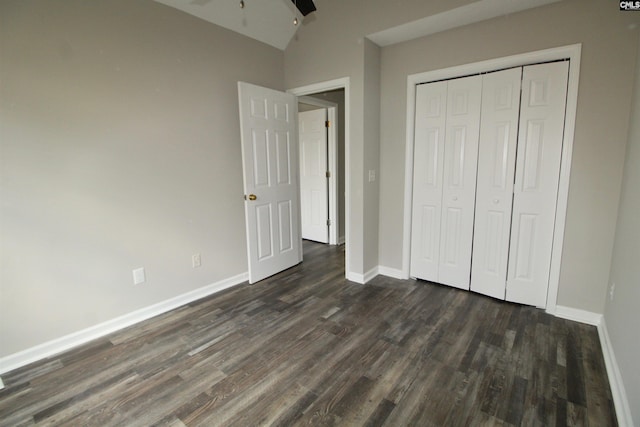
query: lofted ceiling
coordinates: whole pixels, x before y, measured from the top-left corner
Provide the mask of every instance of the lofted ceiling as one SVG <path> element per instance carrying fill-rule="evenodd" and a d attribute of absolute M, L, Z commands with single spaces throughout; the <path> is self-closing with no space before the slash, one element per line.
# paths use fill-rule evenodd
<path fill-rule="evenodd" d="M 239 0 L 154 0 L 160 3 L 167 5 L 207 21 L 270 45 L 281 50 L 285 49 L 298 28 L 292 23 L 296 16 L 301 22 L 303 17 L 290 0 L 244 0 L 245 7 L 241 9 Z"/>
<path fill-rule="evenodd" d="M 240 8 L 240 0 L 154 0 L 220 26 L 268 44 L 281 50 L 285 49 L 299 27 L 293 24 L 294 18 L 302 21 L 303 17 L 291 0 L 244 0 L 245 8 Z M 385 46 L 442 31 L 556 2 L 562 0 L 477 0 L 467 5 L 368 35 L 371 40 L 380 46 Z M 314 0 L 320 10 L 324 6 L 320 0 Z"/>

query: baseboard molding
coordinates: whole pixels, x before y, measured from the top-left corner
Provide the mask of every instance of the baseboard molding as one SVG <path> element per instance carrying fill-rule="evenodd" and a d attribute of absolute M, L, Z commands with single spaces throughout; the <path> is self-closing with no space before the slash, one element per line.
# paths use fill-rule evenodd
<path fill-rule="evenodd" d="M 634 426 L 628 399 L 622 378 L 610 339 L 604 318 L 603 318 L 597 328 L 599 336 L 608 377 L 611 389 L 612 396 L 614 403 L 618 423 L 620 427 L 632 427 Z"/>
<path fill-rule="evenodd" d="M 345 244 L 345 236 L 342 236 L 338 238 L 338 243 L 336 244 L 340 245 Z"/>
<path fill-rule="evenodd" d="M 601 314 L 599 314 L 587 311 L 564 306 L 557 305 L 555 310 L 554 315 L 561 318 L 591 325 L 595 326 L 599 326 L 602 321 L 603 317 Z"/>
<path fill-rule="evenodd" d="M 611 344 L 603 315 L 578 309 L 562 306 L 556 306 L 556 310 L 553 314 L 558 317 L 591 325 L 596 326 L 598 333 L 611 391 L 619 426 L 624 427 L 628 426 L 632 427 L 634 426 L 628 401 L 621 374 L 618 367 L 613 348 Z"/>
<path fill-rule="evenodd" d="M 409 278 L 405 276 L 402 270 L 383 266 L 379 266 L 378 269 L 378 273 L 385 276 L 397 279 L 405 280 Z"/>
<path fill-rule="evenodd" d="M 379 274 L 379 268 L 380 267 L 376 266 L 374 267 L 365 273 L 364 277 L 364 281 L 365 285 L 367 283 L 374 278 Z"/>
<path fill-rule="evenodd" d="M 378 265 L 363 274 L 351 272 L 346 273 L 346 278 L 351 281 L 361 284 L 365 284 L 378 275 Z"/>
<path fill-rule="evenodd" d="M 135 324 L 205 297 L 245 282 L 248 280 L 248 273 L 243 273 L 238 275 L 186 293 L 164 301 L 124 315 L 85 329 L 47 342 L 11 355 L 0 358 L 0 374 L 5 373 L 34 362 L 60 353 Z"/>

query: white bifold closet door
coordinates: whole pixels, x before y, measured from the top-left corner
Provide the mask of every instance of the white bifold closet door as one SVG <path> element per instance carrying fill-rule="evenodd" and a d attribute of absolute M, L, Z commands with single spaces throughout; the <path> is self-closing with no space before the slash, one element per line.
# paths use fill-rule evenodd
<path fill-rule="evenodd" d="M 553 241 L 565 119 L 565 113 L 569 63 L 565 61 L 527 66 L 523 70 L 522 93 L 515 180 L 509 262 L 507 278 L 506 300 L 542 307 L 546 306 Z"/>
<path fill-rule="evenodd" d="M 519 67 L 480 75 L 425 84 L 417 87 L 416 98 L 411 255 L 410 276 L 473 291 L 514 302 L 543 307 L 546 303 L 553 243 L 564 126 L 569 63 L 564 61 Z"/>
<path fill-rule="evenodd" d="M 414 154 L 413 236 L 412 241 L 411 276 L 469 290 L 474 212 L 482 79 L 480 75 L 418 86 L 416 97 L 416 121 Z"/>
<path fill-rule="evenodd" d="M 516 152 L 518 137 L 518 126 L 520 107 L 520 94 L 522 67 L 485 74 L 483 80 L 482 123 L 480 132 L 476 207 L 474 235 L 471 290 L 500 299 L 505 299 L 505 290 L 508 262 Z"/>
<path fill-rule="evenodd" d="M 485 75 L 483 83 L 482 121 L 479 147 L 477 192 L 471 285 L 471 290 L 501 299 L 542 307 L 546 305 L 553 238 L 564 126 L 568 71 L 568 62 L 556 62 L 522 67 Z"/>

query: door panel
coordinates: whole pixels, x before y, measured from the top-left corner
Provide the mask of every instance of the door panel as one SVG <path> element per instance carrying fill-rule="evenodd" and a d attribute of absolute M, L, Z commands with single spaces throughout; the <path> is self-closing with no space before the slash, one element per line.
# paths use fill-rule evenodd
<path fill-rule="evenodd" d="M 482 119 L 480 134 L 478 161 L 478 171 L 471 282 L 471 290 L 497 298 L 504 299 L 506 284 L 510 234 L 518 123 L 520 106 L 520 91 L 522 67 L 487 74 L 483 76 Z"/>
<path fill-rule="evenodd" d="M 327 221 L 329 217 L 328 206 L 328 181 L 326 176 L 327 166 L 327 129 L 325 125 L 327 114 L 326 108 L 299 113 L 299 131 L 301 172 L 300 181 L 302 209 L 301 217 L 303 238 L 328 244 L 329 238 Z"/>
<path fill-rule="evenodd" d="M 297 135 L 296 130 L 296 99 L 291 95 L 245 83 L 238 82 L 244 183 L 245 196 L 256 195 L 255 200 L 246 199 L 245 204 L 249 274 L 249 282 L 253 283 L 299 263 L 302 259 L 302 255 L 298 212 L 299 206 Z"/>
<path fill-rule="evenodd" d="M 447 96 L 447 82 L 439 82 L 416 86 L 416 106 L 415 129 L 413 187 L 412 227 L 410 276 L 438 282 L 440 239 L 440 222 L 442 207 L 442 183 Z"/>
<path fill-rule="evenodd" d="M 476 188 L 476 179 L 480 117 L 482 76 L 472 76 L 448 81 L 447 93 L 448 103 L 446 119 L 442 195 L 442 211 L 444 216 L 445 226 L 441 227 L 440 246 L 440 253 L 445 254 L 445 258 L 440 260 L 437 282 L 464 289 L 470 289 L 471 258 Z"/>
<path fill-rule="evenodd" d="M 293 211 L 292 202 L 289 200 L 278 202 L 279 215 L 280 251 L 283 253 L 290 250 L 294 247 L 294 243 L 293 239 L 294 233 L 292 229 L 293 221 L 292 222 Z"/>
<path fill-rule="evenodd" d="M 511 239 L 511 251 L 508 268 L 506 300 L 542 307 L 546 305 L 553 237 L 563 137 L 568 74 L 568 62 L 556 62 L 523 67 L 523 75 L 519 138 L 515 179 Z"/>
<path fill-rule="evenodd" d="M 459 245 L 461 236 L 460 238 L 462 215 L 462 210 L 457 208 L 448 208 L 443 214 L 443 223 L 444 225 L 442 234 L 443 238 L 441 249 L 443 255 L 441 264 L 455 268 L 458 264 L 458 255 L 460 251 Z"/>
<path fill-rule="evenodd" d="M 289 136 L 286 132 L 278 131 L 275 134 L 276 138 L 277 168 L 277 181 L 278 185 L 291 185 L 292 181 L 291 171 L 292 169 L 291 144 Z"/>

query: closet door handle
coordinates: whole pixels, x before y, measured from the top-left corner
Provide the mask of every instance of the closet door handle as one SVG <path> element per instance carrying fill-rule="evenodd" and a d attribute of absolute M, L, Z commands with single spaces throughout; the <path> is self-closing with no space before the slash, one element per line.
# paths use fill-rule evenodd
<path fill-rule="evenodd" d="M 452 200 L 455 201 L 459 200 L 458 199 L 458 197 L 457 196 L 453 196 Z"/>
<path fill-rule="evenodd" d="M 497 199 L 493 199 L 493 203 L 495 204 L 498 204 L 499 203 L 499 199 L 495 198 Z"/>

